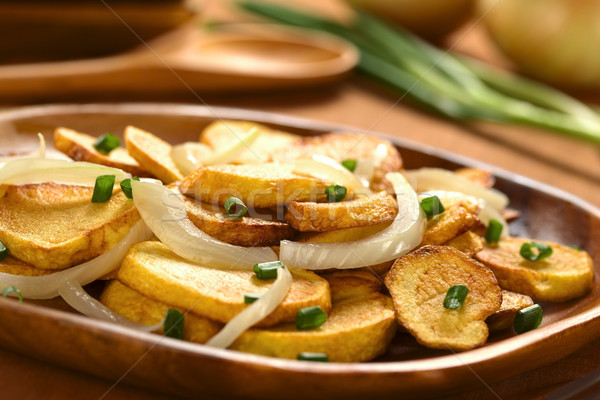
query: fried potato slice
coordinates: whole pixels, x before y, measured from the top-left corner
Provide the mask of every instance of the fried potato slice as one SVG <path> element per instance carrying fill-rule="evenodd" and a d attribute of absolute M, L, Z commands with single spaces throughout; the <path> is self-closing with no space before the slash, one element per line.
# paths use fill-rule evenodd
<path fill-rule="evenodd" d="M 480 222 L 477 216 L 479 209 L 478 205 L 468 200 L 464 200 L 448 208 L 442 213 L 428 220 L 425 232 L 422 240 L 421 245 L 440 245 L 464 233 L 475 226 Z"/>
<path fill-rule="evenodd" d="M 312 233 L 304 236 L 299 242 L 314 243 L 324 243 L 345 242 L 349 242 L 363 239 L 373 235 L 388 227 L 392 222 L 387 222 L 381 224 L 362 227 L 341 229 L 337 230 L 317 233 Z M 394 261 L 393 260 L 366 267 L 365 267 L 370 273 L 374 273 L 380 276 L 384 275 L 390 268 Z"/>
<path fill-rule="evenodd" d="M 260 211 L 267 219 L 258 218 L 250 216 L 246 216 L 238 218 L 232 218 L 227 215 L 222 207 L 207 204 L 185 196 L 181 196 L 185 203 L 188 217 L 196 227 L 213 237 L 224 242 L 235 245 L 248 247 L 278 245 L 281 240 L 292 239 L 295 235 L 295 231 L 286 223 L 277 221 L 275 217 L 268 210 Z"/>
<path fill-rule="evenodd" d="M 397 326 L 390 298 L 378 293 L 373 294 L 334 304 L 326 322 L 320 328 L 303 331 L 298 331 L 293 324 L 280 325 L 267 329 L 251 329 L 243 333 L 229 348 L 269 356 L 291 358 L 295 359 L 299 352 L 322 352 L 328 354 L 330 360 L 340 362 L 357 362 L 369 360 L 384 352 L 394 335 Z M 163 318 L 169 307 L 167 304 L 153 300 L 133 290 L 118 282 L 112 282 L 105 290 L 101 297 L 102 303 L 117 312 L 134 321 L 148 325 L 156 324 Z M 183 339 L 204 343 L 219 330 L 222 325 L 191 313 L 186 313 L 184 323 Z"/>
<path fill-rule="evenodd" d="M 354 269 L 352 270 L 338 270 L 320 275 L 329 282 L 332 298 L 332 302 L 335 303 L 361 297 L 365 297 L 371 294 L 380 292 L 382 287 L 382 281 L 371 272 L 363 269 Z"/>
<path fill-rule="evenodd" d="M 164 303 L 159 302 L 146 297 L 124 285 L 118 281 L 112 281 L 107 284 L 100 298 L 101 303 L 121 315 L 132 321 L 147 325 L 154 325 L 159 323 L 165 317 L 167 310 L 171 307 Z M 223 324 L 211 320 L 207 318 L 195 316 L 190 313 L 186 313 L 184 318 L 183 339 L 199 343 L 205 343 L 223 327 Z M 163 332 L 162 326 L 158 332 L 162 334 Z M 185 309 L 178 309 L 183 313 Z"/>
<path fill-rule="evenodd" d="M 0 239 L 10 251 L 11 255 L 35 267 L 45 269 L 63 269 L 91 259 L 102 254 L 114 246 L 125 236 L 140 217 L 131 200 L 126 198 L 120 189 L 115 189 L 110 200 L 103 203 L 91 203 L 93 188 L 48 183 L 34 185 L 6 186 L 4 194 L 0 199 Z"/>
<path fill-rule="evenodd" d="M 402 160 L 398 151 L 389 141 L 369 136 L 346 133 L 331 133 L 319 136 L 304 138 L 300 145 L 290 146 L 285 149 L 274 154 L 274 161 L 287 162 L 299 158 L 305 158 L 320 155 L 326 156 L 340 162 L 346 159 L 371 159 L 374 164 L 374 171 L 370 181 L 371 190 L 378 191 L 391 189 L 391 185 L 384 177 L 389 172 L 396 172 L 402 170 Z"/>
<path fill-rule="evenodd" d="M 259 280 L 252 271 L 215 269 L 188 262 L 173 253 L 163 243 L 151 241 L 132 246 L 122 263 L 118 276 L 120 281 L 131 288 L 149 297 L 183 309 L 187 309 L 196 314 L 223 323 L 227 322 L 245 308 L 244 294 L 264 294 L 271 286 L 274 280 Z M 272 326 L 282 322 L 294 321 L 297 311 L 303 308 L 313 306 L 321 306 L 327 313 L 331 307 L 331 295 L 327 281 L 310 271 L 298 270 L 291 270 L 294 281 L 285 299 L 271 314 L 261 321 L 255 326 Z"/>
<path fill-rule="evenodd" d="M 187 196 L 196 198 L 206 203 L 223 205 L 226 199 L 232 196 L 239 198 L 249 207 L 269 208 L 288 204 L 293 201 L 322 201 L 326 200 L 325 189 L 330 184 L 317 179 L 292 173 L 294 167 L 290 164 L 264 163 L 264 164 L 228 165 L 218 165 L 202 167 L 198 169 L 184 179 L 179 186 L 180 192 Z"/>
<path fill-rule="evenodd" d="M 381 224 L 387 222 L 393 221 L 398 211 L 396 200 L 384 190 L 375 194 L 358 198 L 353 200 L 331 203 L 300 202 L 296 201 L 291 202 L 286 212 L 284 219 L 295 229 L 302 232 L 310 231 L 317 232 L 322 232 L 348 228 L 354 228 Z"/>
<path fill-rule="evenodd" d="M 424 246 L 398 259 L 386 276 L 385 283 L 392 297 L 398 321 L 403 326 L 414 336 L 419 343 L 431 348 L 461 350 L 467 350 L 484 344 L 488 336 L 488 328 L 484 321 L 500 308 L 502 300 L 501 290 L 492 272 L 485 266 L 455 249 L 447 246 Z M 446 309 L 442 304 L 449 288 L 459 284 L 466 285 L 469 291 L 461 309 Z"/>
<path fill-rule="evenodd" d="M 94 144 L 97 138 L 71 129 L 60 127 L 55 129 L 54 134 L 54 147 L 69 157 L 76 161 L 86 161 L 120 169 L 130 173 L 135 176 L 148 176 L 148 172 L 141 168 L 137 161 L 131 157 L 125 148 L 120 147 L 113 150 L 107 155 L 101 154 L 95 149 Z"/>
<path fill-rule="evenodd" d="M 176 166 L 171 156 L 172 146 L 155 135 L 133 126 L 126 126 L 124 135 L 127 151 L 143 168 L 151 173 L 166 184 L 183 179 L 183 175 Z"/>
<path fill-rule="evenodd" d="M 534 304 L 533 300 L 529 296 L 522 294 L 506 290 L 502 290 L 502 303 L 500 309 L 495 313 L 488 317 L 486 320 L 488 327 L 491 332 L 510 329 L 514 324 L 514 319 L 518 311 Z"/>
<path fill-rule="evenodd" d="M 0 273 L 5 273 L 14 275 L 29 276 L 40 276 L 49 274 L 53 272 L 52 270 L 37 268 L 23 262 L 13 257 L 9 256 L 0 262 Z"/>
<path fill-rule="evenodd" d="M 232 144 L 240 141 L 250 134 L 253 129 L 257 129 L 261 132 L 255 141 L 232 162 L 236 164 L 263 163 L 272 160 L 272 155 L 282 150 L 296 145 L 300 143 L 301 137 L 293 134 L 273 129 L 258 123 L 246 121 L 220 120 L 212 123 L 205 128 L 200 136 L 199 141 L 213 148 L 215 152 L 220 152 L 230 148 Z"/>
<path fill-rule="evenodd" d="M 444 245 L 453 247 L 471 257 L 483 249 L 483 241 L 480 236 L 470 230 L 444 243 Z"/>
<path fill-rule="evenodd" d="M 519 252 L 523 243 L 532 241 L 530 238 L 502 238 L 495 247 L 485 245 L 483 250 L 476 254 L 476 258 L 490 268 L 496 276 L 501 287 L 505 289 L 528 295 L 536 301 L 559 302 L 565 301 L 582 296 L 591 289 L 594 277 L 593 263 L 588 253 L 555 243 L 544 241 L 535 241 L 552 246 L 553 252 L 550 257 L 537 261 L 530 261 L 522 257 Z"/>
<path fill-rule="evenodd" d="M 467 167 L 463 168 L 460 168 L 452 172 L 458 175 L 466 178 L 472 182 L 476 183 L 485 188 L 492 188 L 495 183 L 495 179 L 491 171 L 483 169 L 472 167 Z"/>

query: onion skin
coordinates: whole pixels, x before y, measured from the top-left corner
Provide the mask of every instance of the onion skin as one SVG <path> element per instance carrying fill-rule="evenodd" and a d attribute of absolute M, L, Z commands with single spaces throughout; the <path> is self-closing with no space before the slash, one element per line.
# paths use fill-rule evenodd
<path fill-rule="evenodd" d="M 496 4 L 497 0 L 479 0 L 478 11 L 482 16 L 489 11 L 483 20 L 489 35 L 503 53 L 518 66 L 521 71 L 535 78 L 564 88 L 579 89 L 600 88 L 600 25 L 598 17 L 600 13 L 600 0 L 503 0 Z"/>
<path fill-rule="evenodd" d="M 352 5 L 362 9 L 390 22 L 400 25 L 420 36 L 431 41 L 438 41 L 464 23 L 472 16 L 475 6 L 475 0 L 346 0 Z"/>

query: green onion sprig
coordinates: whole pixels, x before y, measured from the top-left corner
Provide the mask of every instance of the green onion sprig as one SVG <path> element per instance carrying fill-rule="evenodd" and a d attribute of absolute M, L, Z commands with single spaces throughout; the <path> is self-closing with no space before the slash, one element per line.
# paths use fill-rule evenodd
<path fill-rule="evenodd" d="M 243 201 L 238 198 L 234 197 L 230 197 L 225 200 L 224 206 L 227 216 L 234 218 L 238 218 L 243 216 L 247 214 L 248 210 L 247 206 L 245 205 Z"/>
<path fill-rule="evenodd" d="M 14 286 L 8 286 L 3 290 L 2 297 L 6 297 L 11 293 L 16 293 L 19 299 L 19 302 L 23 302 L 23 296 L 20 290 Z"/>
<path fill-rule="evenodd" d="M 344 200 L 346 196 L 347 192 L 347 191 L 346 187 L 338 185 L 330 185 L 325 189 L 325 193 L 327 197 L 327 201 L 331 203 L 334 202 L 340 202 Z"/>
<path fill-rule="evenodd" d="M 492 244 L 498 243 L 500 239 L 503 228 L 502 223 L 495 219 L 490 219 L 487 229 L 484 236 L 487 243 Z"/>
<path fill-rule="evenodd" d="M 444 207 L 438 196 L 425 197 L 425 198 L 421 200 L 420 205 L 423 210 L 428 218 L 441 214 L 445 211 Z"/>
<path fill-rule="evenodd" d="M 120 139 L 112 134 L 110 133 L 105 133 L 96 140 L 93 145 L 96 150 L 100 153 L 106 155 L 121 145 Z"/>
<path fill-rule="evenodd" d="M 323 309 L 319 306 L 314 306 L 312 307 L 304 308 L 298 311 L 296 317 L 295 323 L 298 330 L 314 329 L 319 327 L 327 320 L 327 315 Z"/>
<path fill-rule="evenodd" d="M 253 266 L 253 270 L 257 278 L 263 280 L 273 279 L 277 278 L 279 268 L 284 268 L 284 264 L 280 261 L 274 261 L 272 262 L 268 262 L 256 264 Z"/>
<path fill-rule="evenodd" d="M 341 165 L 351 172 L 354 172 L 356 168 L 358 163 L 356 159 L 346 159 L 341 162 Z"/>
<path fill-rule="evenodd" d="M 165 318 L 163 325 L 163 332 L 164 336 L 165 336 L 177 339 L 183 339 L 184 320 L 184 316 L 181 312 L 176 309 L 168 309 L 166 313 Z"/>
<path fill-rule="evenodd" d="M 261 294 L 246 293 L 245 295 L 244 293 L 244 303 L 247 304 L 251 304 L 253 303 L 261 297 Z"/>
<path fill-rule="evenodd" d="M 103 175 L 97 177 L 95 183 L 94 189 L 91 201 L 95 203 L 108 201 L 112 196 L 113 189 L 115 181 L 115 175 Z"/>
<path fill-rule="evenodd" d="M 318 362 L 329 362 L 329 358 L 327 354 L 323 353 L 306 352 L 302 352 L 297 355 L 297 360 L 311 361 Z"/>
<path fill-rule="evenodd" d="M 544 243 L 534 242 L 527 242 L 523 243 L 520 249 L 520 255 L 524 258 L 530 261 L 538 261 L 546 258 L 551 256 L 553 252 L 552 247 Z M 535 248 L 538 251 L 534 251 Z"/>
<path fill-rule="evenodd" d="M 133 199 L 132 191 L 131 182 L 132 179 L 138 181 L 140 180 L 139 177 L 134 177 L 131 179 L 125 179 L 121 181 L 120 186 L 123 192 L 127 198 L 132 199 Z"/>
<path fill-rule="evenodd" d="M 468 293 L 468 287 L 464 285 L 455 285 L 449 288 L 443 302 L 443 306 L 448 309 L 460 309 L 464 302 Z"/>
<path fill-rule="evenodd" d="M 8 249 L 0 240 L 0 261 L 1 261 L 8 257 L 9 253 L 10 253 Z"/>
<path fill-rule="evenodd" d="M 359 9 L 351 26 L 283 6 L 248 0 L 237 3 L 245 10 L 285 24 L 323 31 L 336 35 L 354 44 L 360 50 L 360 59 L 357 70 L 385 85 L 418 105 L 443 116 L 465 122 L 486 121 L 507 124 L 519 124 L 550 130 L 600 145 L 600 115 L 590 107 L 558 90 L 526 78 L 500 70 L 471 58 L 438 48 L 399 27 L 389 25 Z"/>
<path fill-rule="evenodd" d="M 533 305 L 518 311 L 515 316 L 514 323 L 514 328 L 515 332 L 519 334 L 535 329 L 539 327 L 542 321 L 543 317 L 543 310 L 539 304 L 533 304 Z"/>

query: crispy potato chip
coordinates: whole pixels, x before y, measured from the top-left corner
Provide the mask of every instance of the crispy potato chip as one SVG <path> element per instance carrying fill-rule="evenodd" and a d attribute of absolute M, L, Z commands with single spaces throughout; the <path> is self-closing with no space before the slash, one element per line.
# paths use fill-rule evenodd
<path fill-rule="evenodd" d="M 486 320 L 490 332 L 506 330 L 512 328 L 514 324 L 514 320 L 515 316 L 518 311 L 534 304 L 533 300 L 529 296 L 502 289 L 502 303 L 500 309 L 495 313 L 488 317 Z"/>
<path fill-rule="evenodd" d="M 302 141 L 301 137 L 293 134 L 272 129 L 263 125 L 254 122 L 226 120 L 219 120 L 212 123 L 205 128 L 201 134 L 199 140 L 203 143 L 213 148 L 216 153 L 220 152 L 230 148 L 232 144 L 240 141 L 250 134 L 253 129 L 258 129 L 260 133 L 257 139 L 232 162 L 238 164 L 257 163 L 271 161 L 272 155 L 285 149 L 296 145 Z"/>
<path fill-rule="evenodd" d="M 414 336 L 419 343 L 431 348 L 461 350 L 467 350 L 484 344 L 488 336 L 488 328 L 484 321 L 500 308 L 502 300 L 501 290 L 493 274 L 488 268 L 454 248 L 446 246 L 424 246 L 398 259 L 386 276 L 385 283 L 392 297 L 398 321 L 403 326 Z M 447 292 L 453 285 L 466 285 L 469 291 L 461 309 L 446 309 L 443 304 Z"/>
<path fill-rule="evenodd" d="M 138 128 L 131 126 L 127 126 L 124 134 L 127 151 L 143 168 L 151 173 L 166 184 L 183 179 L 183 176 L 175 164 L 171 156 L 172 146 L 168 143 L 150 133 Z"/>
<path fill-rule="evenodd" d="M 483 249 L 483 241 L 481 237 L 475 233 L 470 230 L 444 243 L 444 245 L 453 247 L 471 257 Z"/>
<path fill-rule="evenodd" d="M 117 188 L 109 201 L 102 203 L 91 203 L 93 188 L 87 187 L 43 183 L 30 185 L 6 186 L 4 194 L 0 199 L 0 240 L 10 251 L 12 256 L 34 267 L 45 269 L 63 269 L 91 259 L 104 253 L 123 239 L 140 217 L 132 202 Z"/>
<path fill-rule="evenodd" d="M 351 270 L 338 270 L 320 275 L 329 282 L 332 298 L 332 302 L 336 303 L 350 299 L 368 296 L 373 293 L 377 293 L 381 291 L 382 285 L 381 279 L 368 270 L 362 269 L 355 269 Z"/>
<path fill-rule="evenodd" d="M 0 261 L 0 273 L 5 273 L 14 275 L 29 276 L 40 276 L 49 274 L 53 272 L 52 270 L 37 268 L 23 262 L 10 256 Z"/>
<path fill-rule="evenodd" d="M 491 171 L 483 169 L 471 167 L 467 167 L 463 168 L 460 168 L 452 172 L 458 175 L 466 178 L 472 182 L 476 183 L 485 188 L 491 188 L 495 185 L 495 180 L 493 175 Z"/>
<path fill-rule="evenodd" d="M 384 177 L 389 172 L 396 172 L 402 170 L 402 160 L 396 148 L 388 141 L 370 136 L 345 133 L 332 133 L 319 136 L 304 138 L 300 145 L 290 146 L 278 152 L 273 155 L 275 161 L 286 162 L 299 158 L 305 158 L 320 155 L 326 156 L 340 162 L 346 159 L 369 159 L 374 165 L 373 175 L 370 181 L 370 186 L 374 191 L 391 190 L 391 185 Z"/>
<path fill-rule="evenodd" d="M 148 176 L 148 172 L 141 168 L 137 161 L 131 157 L 125 148 L 119 147 L 113 150 L 107 155 L 99 153 L 95 148 L 94 144 L 97 138 L 77 131 L 61 127 L 54 130 L 54 147 L 75 161 L 83 161 L 95 163 L 123 170 L 130 173 L 135 176 Z"/>
<path fill-rule="evenodd" d="M 477 215 L 479 211 L 478 204 L 464 200 L 448 208 L 442 213 L 433 217 L 428 220 L 425 232 L 420 246 L 429 245 L 440 245 L 449 241 L 464 233 L 475 226 L 480 223 Z"/>
<path fill-rule="evenodd" d="M 273 285 L 273 280 L 259 280 L 251 270 L 226 270 L 207 267 L 189 262 L 176 255 L 160 242 L 144 242 L 131 247 L 120 268 L 118 278 L 124 284 L 150 298 L 184 309 L 188 309 L 195 314 L 226 323 L 245 308 L 244 294 L 264 294 Z M 294 321 L 297 311 L 305 307 L 320 306 L 327 313 L 331 307 L 331 295 L 328 282 L 311 271 L 290 269 L 294 281 L 285 299 L 271 314 L 261 321 L 255 326 L 271 326 L 284 322 Z"/>
<path fill-rule="evenodd" d="M 223 205 L 226 199 L 232 196 L 240 199 L 249 207 L 267 208 L 280 206 L 295 201 L 322 201 L 326 200 L 325 189 L 329 184 L 318 179 L 294 174 L 292 164 L 285 164 L 267 163 L 263 164 L 229 165 L 220 165 L 201 167 L 184 179 L 179 186 L 180 191 L 187 196 L 196 198 L 206 203 Z"/>
<path fill-rule="evenodd" d="M 528 295 L 536 301 L 558 302 L 565 301 L 582 296 L 591 289 L 594 277 L 594 270 L 592 261 L 588 253 L 555 243 L 535 240 L 537 242 L 544 243 L 552 247 L 553 252 L 550 257 L 537 261 L 530 261 L 522 257 L 519 252 L 523 243 L 532 241 L 531 239 L 517 238 L 504 238 L 499 241 L 497 246 L 484 246 L 483 250 L 477 253 L 476 258 L 492 269 L 501 287 L 505 289 Z"/>
<path fill-rule="evenodd" d="M 301 202 L 291 202 L 285 215 L 285 220 L 295 229 L 302 232 L 310 231 L 319 232 L 376 225 L 393 221 L 397 214 L 397 204 L 394 198 L 386 192 L 382 192 L 348 201 L 329 203 Z"/>

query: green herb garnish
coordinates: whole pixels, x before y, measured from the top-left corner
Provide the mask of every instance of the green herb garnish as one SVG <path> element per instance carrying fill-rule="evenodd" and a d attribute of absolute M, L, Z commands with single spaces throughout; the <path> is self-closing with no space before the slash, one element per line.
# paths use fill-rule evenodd
<path fill-rule="evenodd" d="M 100 153 L 106 155 L 121 145 L 120 139 L 112 134 L 110 133 L 105 133 L 96 140 L 93 145 L 96 150 Z"/>
<path fill-rule="evenodd" d="M 325 189 L 325 193 L 327 196 L 327 201 L 331 203 L 336 202 L 340 202 L 344 200 L 346 196 L 347 192 L 347 191 L 346 187 L 338 185 L 330 185 Z"/>
<path fill-rule="evenodd" d="M 95 183 L 92 199 L 91 201 L 96 203 L 99 202 L 105 202 L 109 200 L 112 196 L 113 189 L 115 181 L 115 175 L 103 175 L 97 177 Z"/>
<path fill-rule="evenodd" d="M 238 198 L 234 197 L 230 197 L 225 200 L 224 206 L 227 216 L 234 218 L 238 218 L 243 216 L 247 214 L 248 210 L 246 206 L 243 201 Z"/>
<path fill-rule="evenodd" d="M 444 307 L 448 309 L 459 309 L 461 308 L 468 293 L 468 287 L 464 285 L 455 285 L 448 289 L 447 293 L 443 302 Z"/>
<path fill-rule="evenodd" d="M 538 261 L 546 258 L 551 256 L 553 252 L 552 247 L 544 243 L 534 242 L 527 242 L 523 243 L 520 249 L 520 255 L 524 258 L 531 261 Z M 536 251 L 533 250 L 536 249 Z"/>

